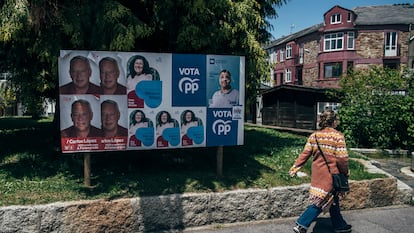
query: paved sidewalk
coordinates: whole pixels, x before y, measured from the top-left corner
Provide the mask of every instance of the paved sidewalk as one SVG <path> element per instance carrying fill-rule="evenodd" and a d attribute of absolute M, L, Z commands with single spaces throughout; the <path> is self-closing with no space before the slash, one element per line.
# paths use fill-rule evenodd
<path fill-rule="evenodd" d="M 352 233 L 387 233 L 414 232 L 414 206 L 405 205 L 401 206 L 391 206 L 378 208 L 344 211 L 342 211 L 343 215 L 347 222 L 353 226 Z M 229 224 L 219 224 L 195 228 L 185 229 L 183 233 L 275 233 L 293 233 L 292 228 L 295 224 L 297 217 L 287 218 L 252 222 Z M 410 187 L 414 189 L 414 173 L 409 169 L 411 164 L 411 159 L 407 157 L 402 157 L 398 158 L 376 159 L 371 161 L 374 165 L 400 180 Z M 330 221 L 329 214 L 319 216 L 318 218 L 311 226 L 307 233 L 330 233 L 334 232 Z"/>
<path fill-rule="evenodd" d="M 414 193 L 414 172 L 411 171 L 411 157 L 400 157 L 396 158 L 374 159 L 371 160 L 371 163 L 380 169 L 381 169 L 395 177 L 409 186 L 413 189 L 413 195 Z"/>
<path fill-rule="evenodd" d="M 389 233 L 414 232 L 414 206 L 402 205 L 404 206 L 393 206 L 377 208 L 356 210 L 344 211 L 342 213 L 347 222 L 353 226 L 352 233 Z M 297 217 L 292 218 L 288 218 L 264 221 L 244 223 L 208 226 L 197 228 L 187 229 L 182 232 L 187 233 L 272 233 L 291 233 Z M 325 215 L 322 215 L 313 223 L 307 233 L 332 233 L 333 231 L 331 223 L 329 218 L 329 214 Z"/>

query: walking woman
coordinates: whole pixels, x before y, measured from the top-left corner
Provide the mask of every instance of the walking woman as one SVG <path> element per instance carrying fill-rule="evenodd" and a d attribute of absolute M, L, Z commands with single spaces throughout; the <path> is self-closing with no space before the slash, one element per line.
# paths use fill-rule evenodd
<path fill-rule="evenodd" d="M 342 173 L 349 177 L 348 160 L 348 155 L 345 140 L 343 134 L 335 129 L 338 123 L 338 116 L 333 110 L 326 110 L 320 116 L 320 121 L 319 125 L 321 129 L 310 135 L 302 152 L 298 157 L 289 172 L 291 177 L 295 176 L 299 169 L 303 167 L 308 159 L 312 156 L 312 170 L 310 192 L 309 200 L 310 204 L 307 208 L 297 220 L 293 231 L 297 233 L 306 233 L 311 224 L 318 216 L 322 212 L 329 211 L 335 232 L 339 233 L 346 232 L 351 232 L 352 225 L 347 224 L 340 212 L 339 197 L 344 193 L 339 193 L 333 190 L 333 185 L 332 176 L 329 171 L 327 165 L 328 165 L 332 174 Z M 322 151 L 323 155 L 318 148 L 318 144 Z M 323 158 L 324 155 L 327 161 Z"/>

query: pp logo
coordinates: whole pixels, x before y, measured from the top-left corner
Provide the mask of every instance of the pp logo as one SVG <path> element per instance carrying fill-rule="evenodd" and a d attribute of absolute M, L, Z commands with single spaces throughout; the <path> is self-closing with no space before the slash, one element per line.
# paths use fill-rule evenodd
<path fill-rule="evenodd" d="M 188 94 L 190 91 L 192 95 L 193 94 L 197 91 L 198 91 L 199 87 L 198 81 L 199 83 L 200 79 L 192 79 L 188 77 L 185 77 L 180 80 L 178 85 L 179 87 L 180 92 L 185 93 L 183 94 Z"/>
<path fill-rule="evenodd" d="M 230 123 L 233 121 L 229 120 L 227 121 L 221 120 L 217 120 L 213 123 L 212 127 L 213 133 L 220 136 L 221 135 L 226 135 L 231 131 L 231 127 Z"/>

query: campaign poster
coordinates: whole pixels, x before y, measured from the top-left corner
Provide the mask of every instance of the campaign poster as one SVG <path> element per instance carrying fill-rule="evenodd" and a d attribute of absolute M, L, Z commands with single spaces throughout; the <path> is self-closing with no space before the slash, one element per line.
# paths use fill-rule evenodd
<path fill-rule="evenodd" d="M 68 96 L 60 96 L 60 104 L 68 107 L 61 109 L 60 115 L 61 137 L 61 141 L 62 151 L 97 151 L 101 150 L 101 141 L 102 136 L 100 107 L 100 103 L 99 99 L 92 95 L 72 95 Z"/>
<path fill-rule="evenodd" d="M 172 88 L 172 106 L 205 106 L 206 100 L 206 65 L 205 67 L 206 56 L 201 55 L 174 54 L 173 57 Z"/>
<path fill-rule="evenodd" d="M 127 103 L 125 95 L 101 95 L 100 98 L 101 123 L 102 136 L 101 143 L 102 144 L 101 149 L 105 151 L 112 150 L 125 150 L 127 145 L 128 136 L 127 111 L 126 105 Z"/>
<path fill-rule="evenodd" d="M 139 109 L 128 109 L 128 128 L 129 126 L 128 133 L 128 149 L 132 150 L 145 149 L 149 149 L 154 148 L 154 144 L 155 122 L 155 110 Z"/>
<path fill-rule="evenodd" d="M 101 51 L 62 50 L 59 59 L 59 90 L 62 153 L 161 149 L 237 145 L 242 145 L 244 141 L 243 125 L 244 121 L 244 57 L 238 56 L 216 55 Z"/>
<path fill-rule="evenodd" d="M 206 128 L 205 130 L 206 124 L 206 109 L 202 107 L 197 108 L 191 107 L 193 108 L 186 107 L 180 108 L 178 110 L 180 122 L 180 126 L 181 146 L 184 147 L 206 147 L 206 134 L 205 136 Z"/>

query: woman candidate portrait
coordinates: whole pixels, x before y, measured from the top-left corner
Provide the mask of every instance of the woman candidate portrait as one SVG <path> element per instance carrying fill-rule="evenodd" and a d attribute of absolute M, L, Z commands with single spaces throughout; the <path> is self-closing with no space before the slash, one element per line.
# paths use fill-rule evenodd
<path fill-rule="evenodd" d="M 182 138 L 181 136 L 182 145 L 185 146 L 193 145 L 193 139 L 190 138 L 187 133 L 189 128 L 198 126 L 202 125 L 202 123 L 200 119 L 196 117 L 193 111 L 189 110 L 185 110 L 181 115 L 181 132 Z"/>
<path fill-rule="evenodd" d="M 159 80 L 159 74 L 155 69 L 151 68 L 149 64 L 147 59 L 143 56 L 139 55 L 134 55 L 136 56 L 131 57 L 128 63 L 127 87 L 128 107 L 133 108 L 144 108 L 144 100 L 137 95 L 135 90 L 138 83 L 144 81 Z"/>
<path fill-rule="evenodd" d="M 131 112 L 130 116 L 129 133 L 129 146 L 132 147 L 138 147 L 142 146 L 142 141 L 140 140 L 136 137 L 136 133 L 139 128 L 153 128 L 153 124 L 151 120 L 146 117 L 145 113 L 141 110 L 138 109 Z"/>
<path fill-rule="evenodd" d="M 174 119 L 172 118 L 170 113 L 167 111 L 161 111 L 157 114 L 156 121 L 157 119 L 156 130 L 156 135 L 157 147 L 168 147 L 168 141 L 162 136 L 165 129 L 170 128 L 178 127 L 178 122 Z"/>

